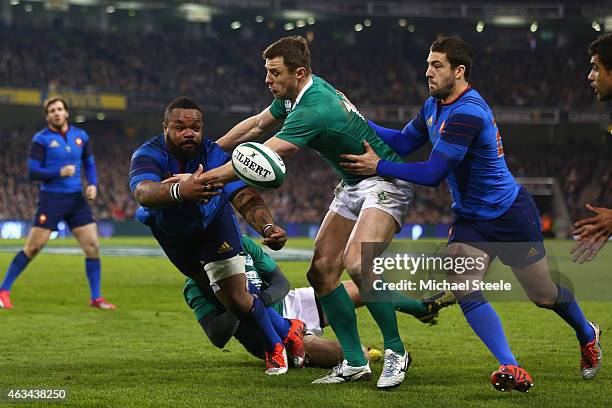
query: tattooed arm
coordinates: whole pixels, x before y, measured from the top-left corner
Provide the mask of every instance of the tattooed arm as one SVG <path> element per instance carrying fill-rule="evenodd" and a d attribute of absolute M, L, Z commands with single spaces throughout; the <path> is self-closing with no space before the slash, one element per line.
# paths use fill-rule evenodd
<path fill-rule="evenodd" d="M 274 250 L 278 250 L 282 248 L 287 240 L 286 232 L 281 228 L 275 224 L 273 218 L 262 197 L 252 188 L 246 187 L 235 194 L 232 200 L 232 204 L 241 215 L 246 219 L 250 226 L 261 234 L 264 238 L 263 243 Z"/>

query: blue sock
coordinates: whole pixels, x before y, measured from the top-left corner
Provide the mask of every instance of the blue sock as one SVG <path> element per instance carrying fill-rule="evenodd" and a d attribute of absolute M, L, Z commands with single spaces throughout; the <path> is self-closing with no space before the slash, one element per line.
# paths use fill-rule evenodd
<path fill-rule="evenodd" d="M 5 277 L 0 288 L 2 290 L 10 291 L 13 284 L 16 279 L 26 267 L 31 260 L 27 256 L 23 250 L 20 250 L 13 259 L 8 269 Z"/>
<path fill-rule="evenodd" d="M 272 352 L 277 343 L 283 344 L 272 323 L 264 303 L 258 297 L 253 297 L 253 305 L 251 309 L 248 313 L 249 316 L 253 318 L 264 333 L 264 341 L 267 352 Z"/>
<path fill-rule="evenodd" d="M 275 330 L 280 338 L 283 339 L 287 337 L 291 326 L 291 321 L 281 316 L 274 308 L 268 307 L 267 309 L 267 313 L 273 325 Z M 250 281 L 248 283 L 248 289 L 251 294 L 257 294 L 261 291 Z"/>
<path fill-rule="evenodd" d="M 581 345 L 585 345 L 593 340 L 595 336 L 594 330 L 588 322 L 579 306 L 575 300 L 572 292 L 564 287 L 557 285 L 558 289 L 558 294 L 556 302 L 552 309 L 575 330 L 577 339 Z"/>
<path fill-rule="evenodd" d="M 499 318 L 495 311 L 484 297 L 481 291 L 477 291 L 470 294 L 459 300 L 459 304 L 464 315 L 469 324 L 491 352 L 498 360 L 501 365 L 519 365 L 510 349 Z"/>
<path fill-rule="evenodd" d="M 91 295 L 91 299 L 94 300 L 101 297 L 101 264 L 99 258 L 89 259 L 91 258 L 86 258 L 85 262 L 86 266 L 86 273 L 89 283 Z"/>

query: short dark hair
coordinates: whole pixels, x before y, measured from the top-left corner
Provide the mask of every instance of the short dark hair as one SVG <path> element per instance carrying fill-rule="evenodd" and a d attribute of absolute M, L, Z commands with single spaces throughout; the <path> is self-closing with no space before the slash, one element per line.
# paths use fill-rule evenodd
<path fill-rule="evenodd" d="M 68 111 L 68 107 L 66 102 L 63 98 L 59 97 L 53 97 L 46 99 L 43 103 L 43 113 L 46 118 L 47 115 L 49 106 L 54 103 L 59 102 L 63 104 L 65 110 Z"/>
<path fill-rule="evenodd" d="M 472 50 L 469 44 L 460 38 L 458 37 L 443 37 L 433 42 L 430 48 L 430 52 L 435 52 L 444 53 L 450 63 L 452 69 L 454 69 L 460 65 L 465 65 L 465 74 L 464 74 L 466 81 L 469 81 L 472 67 Z"/>
<path fill-rule="evenodd" d="M 594 40 L 589 46 L 588 52 L 591 56 L 598 55 L 599 59 L 606 70 L 612 69 L 612 33 L 607 33 L 601 35 Z"/>
<path fill-rule="evenodd" d="M 168 104 L 165 110 L 164 115 L 164 123 L 167 124 L 171 115 L 172 111 L 175 109 L 192 109 L 197 110 L 203 115 L 202 111 L 197 103 L 191 99 L 186 97 L 178 97 Z"/>
<path fill-rule="evenodd" d="M 288 36 L 280 39 L 270 45 L 263 51 L 262 56 L 265 59 L 272 59 L 278 57 L 283 57 L 285 64 L 291 72 L 303 66 L 306 70 L 307 74 L 311 74 L 311 68 L 310 53 L 307 41 L 303 36 Z"/>

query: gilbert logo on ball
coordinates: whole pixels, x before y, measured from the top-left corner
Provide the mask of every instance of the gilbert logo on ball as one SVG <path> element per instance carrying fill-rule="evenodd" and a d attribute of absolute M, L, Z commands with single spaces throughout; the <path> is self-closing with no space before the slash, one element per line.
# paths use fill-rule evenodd
<path fill-rule="evenodd" d="M 253 187 L 260 189 L 271 189 L 279 187 L 284 182 L 286 169 L 283 161 L 279 155 L 270 148 L 259 143 L 251 142 L 241 144 L 235 148 L 232 154 L 232 166 L 237 176 Z"/>

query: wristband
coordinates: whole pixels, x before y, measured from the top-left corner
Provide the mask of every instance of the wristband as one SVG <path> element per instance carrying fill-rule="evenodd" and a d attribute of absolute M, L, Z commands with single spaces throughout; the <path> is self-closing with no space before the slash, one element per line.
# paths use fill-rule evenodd
<path fill-rule="evenodd" d="M 266 230 L 269 228 L 274 227 L 274 224 L 266 224 L 263 229 L 262 232 L 262 236 L 265 236 Z"/>
<path fill-rule="evenodd" d="M 173 183 L 170 188 L 170 195 L 173 200 L 177 202 L 181 202 L 183 201 L 180 195 L 180 189 L 179 191 L 180 185 L 180 183 Z"/>

